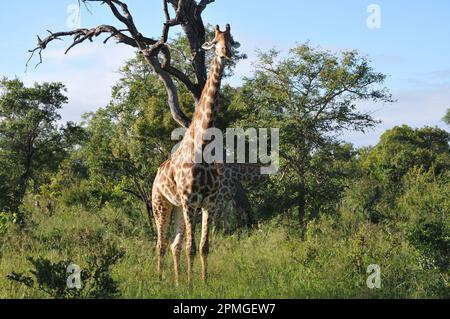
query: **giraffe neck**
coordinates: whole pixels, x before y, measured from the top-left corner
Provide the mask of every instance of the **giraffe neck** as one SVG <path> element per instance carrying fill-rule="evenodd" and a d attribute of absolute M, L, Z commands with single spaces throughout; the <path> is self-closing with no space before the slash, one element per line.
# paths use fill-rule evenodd
<path fill-rule="evenodd" d="M 215 123 L 216 115 L 218 111 L 218 97 L 224 70 L 224 63 L 221 58 L 215 56 L 212 62 L 207 82 L 204 88 L 193 118 L 193 120 L 177 152 L 174 156 L 183 158 L 183 162 L 192 162 L 200 150 L 201 153 L 206 144 L 210 143 L 210 141 L 205 140 L 205 134 L 207 130 L 214 127 Z"/>
<path fill-rule="evenodd" d="M 204 141 L 204 135 L 207 130 L 214 127 L 218 111 L 218 98 L 224 70 L 224 63 L 222 59 L 217 56 L 215 56 L 212 63 L 207 82 L 204 88 L 191 125 L 195 132 L 202 141 Z"/>

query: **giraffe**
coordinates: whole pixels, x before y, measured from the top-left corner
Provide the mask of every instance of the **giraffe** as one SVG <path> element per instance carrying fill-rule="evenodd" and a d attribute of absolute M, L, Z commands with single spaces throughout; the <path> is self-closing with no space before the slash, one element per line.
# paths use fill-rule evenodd
<path fill-rule="evenodd" d="M 195 112 L 193 120 L 177 150 L 159 169 L 153 185 L 152 196 L 153 211 L 158 232 L 157 251 L 157 267 L 159 279 L 162 279 L 163 258 L 168 247 L 168 230 L 172 212 L 176 223 L 175 238 L 171 246 L 174 264 L 175 280 L 176 285 L 179 286 L 179 265 L 183 239 L 186 237 L 186 246 L 188 285 L 192 285 L 192 278 L 193 264 L 196 251 L 194 234 L 195 212 L 201 208 L 202 214 L 202 226 L 200 246 L 200 255 L 202 267 L 202 278 L 205 283 L 207 279 L 207 257 L 209 249 L 209 230 L 210 214 L 214 214 L 217 207 L 223 207 L 223 197 L 218 194 L 227 185 L 220 180 L 228 170 L 220 169 L 219 165 L 206 163 L 202 160 L 198 161 L 197 155 L 201 153 L 207 142 L 205 138 L 206 131 L 214 126 L 218 106 L 217 102 L 226 61 L 231 59 L 231 49 L 233 42 L 230 25 L 228 25 L 223 33 L 217 25 L 215 29 L 215 37 L 212 42 L 206 43 L 201 47 L 205 50 L 215 49 L 208 78 Z"/>
<path fill-rule="evenodd" d="M 223 200 L 218 201 L 215 212 L 214 225 L 213 232 L 214 236 L 218 234 L 222 221 L 223 223 L 223 229 L 226 234 L 229 230 L 228 220 L 230 209 L 230 207 L 226 205 L 230 203 L 236 205 L 238 204 L 234 201 L 235 195 L 237 192 L 238 186 L 242 182 L 249 182 L 251 183 L 260 182 L 266 179 L 267 175 L 261 174 L 261 165 L 251 164 L 242 164 L 244 163 L 234 164 L 227 163 L 225 164 L 218 164 L 217 168 L 220 174 L 220 189 L 219 193 Z M 249 216 L 245 217 L 247 224 L 252 222 Z M 242 210 L 240 214 L 244 214 Z"/>

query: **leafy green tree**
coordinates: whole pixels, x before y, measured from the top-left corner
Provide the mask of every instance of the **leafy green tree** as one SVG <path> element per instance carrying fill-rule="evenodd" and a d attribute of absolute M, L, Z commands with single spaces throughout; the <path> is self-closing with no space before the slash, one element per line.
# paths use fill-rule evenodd
<path fill-rule="evenodd" d="M 0 164 L 1 168 L 0 173 L 0 211 L 10 211 L 16 206 L 15 195 L 17 192 L 17 187 L 16 182 L 19 178 L 20 174 L 18 167 L 6 156 L 5 151 L 0 151 L 1 156 L 0 159 Z"/>
<path fill-rule="evenodd" d="M 396 220 L 396 225 L 402 225 L 405 232 L 406 238 L 411 245 L 416 248 L 420 255 L 420 263 L 423 269 L 427 271 L 431 270 L 440 274 L 441 280 L 441 284 L 434 287 L 444 296 L 448 296 L 448 287 L 450 272 L 450 221 L 448 214 L 450 207 L 450 175 L 448 170 L 438 175 L 432 170 L 427 171 L 423 168 L 418 167 L 410 170 L 405 176 L 403 180 L 404 188 L 403 193 L 397 198 L 396 209 L 398 216 Z"/>
<path fill-rule="evenodd" d="M 82 133 L 82 129 L 69 122 L 65 127 L 58 126 L 58 122 L 61 118 L 58 112 L 67 101 L 67 97 L 64 95 L 65 87 L 60 83 L 52 83 L 36 84 L 28 89 L 21 81 L 4 79 L 0 82 L 3 88 L 0 98 L 0 154 L 0 161 L 5 169 L 1 174 L 2 202 L 2 207 L 13 211 L 17 209 L 27 190 L 28 186 L 32 186 L 34 191 L 38 191 L 40 186 L 48 180 L 48 173 L 56 171 L 59 164 L 67 154 L 67 150 L 75 144 Z"/>
<path fill-rule="evenodd" d="M 450 125 L 450 109 L 448 109 L 446 114 L 444 118 L 445 119 L 443 119 L 446 124 Z"/>
<path fill-rule="evenodd" d="M 392 102 L 391 96 L 386 88 L 380 87 L 385 79 L 385 75 L 375 72 L 366 58 L 353 51 L 337 54 L 313 48 L 308 43 L 291 49 L 289 56 L 282 58 L 278 52 L 273 50 L 266 53 L 260 53 L 254 77 L 245 79 L 240 95 L 235 104 L 245 115 L 242 125 L 248 127 L 250 122 L 252 126 L 271 128 L 275 127 L 280 128 L 281 148 L 280 152 L 284 181 L 282 187 L 273 187 L 282 191 L 278 196 L 282 202 L 277 205 L 287 210 L 296 210 L 303 230 L 309 217 L 315 213 L 311 211 L 313 199 L 318 198 L 316 194 L 330 180 L 328 174 L 323 175 L 323 160 L 313 160 L 327 153 L 326 160 L 334 158 L 332 146 L 340 143 L 340 134 L 347 130 L 364 131 L 376 125 L 377 121 L 369 114 L 358 110 L 357 103 L 362 101 L 383 102 Z"/>
<path fill-rule="evenodd" d="M 414 129 L 405 125 L 400 127 L 396 127 L 384 133 L 378 145 L 371 150 L 363 161 L 366 171 L 385 185 L 393 190 L 401 188 L 402 179 L 413 167 L 420 167 L 428 171 L 432 169 L 438 174 L 442 173 L 450 168 L 450 134 L 442 129 L 429 127 L 418 129 Z"/>
<path fill-rule="evenodd" d="M 396 127 L 384 133 L 376 147 L 360 150 L 361 173 L 353 182 L 346 195 L 346 204 L 351 206 L 353 211 L 372 223 L 387 222 L 398 223 L 403 216 L 399 216 L 399 210 L 393 209 L 398 203 L 399 197 L 411 191 L 411 183 L 407 183 L 409 174 L 418 170 L 423 170 L 425 174 L 430 174 L 434 176 L 439 176 L 447 172 L 450 164 L 449 134 L 442 129 L 426 127 L 419 130 L 406 126 Z"/>

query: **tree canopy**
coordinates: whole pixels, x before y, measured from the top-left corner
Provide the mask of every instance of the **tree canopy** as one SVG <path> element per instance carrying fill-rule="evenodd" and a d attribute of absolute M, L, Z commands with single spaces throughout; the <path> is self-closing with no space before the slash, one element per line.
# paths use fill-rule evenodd
<path fill-rule="evenodd" d="M 48 181 L 48 173 L 56 171 L 70 148 L 77 144 L 82 136 L 82 130 L 73 123 L 67 123 L 64 127 L 59 124 L 61 118 L 59 111 L 67 101 L 64 84 L 58 83 L 52 83 L 36 84 L 32 87 L 27 87 L 19 80 L 11 80 L 3 79 L 1 83 L 3 88 L 0 98 L 0 157 L 1 165 L 7 169 L 2 172 L 2 186 L 5 190 L 2 194 L 2 206 L 12 210 L 16 210 L 29 186 L 36 192 L 42 184 Z"/>
<path fill-rule="evenodd" d="M 278 52 L 273 50 L 259 55 L 254 75 L 250 78 L 245 79 L 244 84 L 234 102 L 234 106 L 244 115 L 244 119 L 238 123 L 247 128 L 250 122 L 253 127 L 280 128 L 280 152 L 282 172 L 286 183 L 280 190 L 291 190 L 289 197 L 282 191 L 278 196 L 284 203 L 283 207 L 290 209 L 297 208 L 300 222 L 304 225 L 308 214 L 314 216 L 320 207 L 312 204 L 318 193 L 325 194 L 331 176 L 338 173 L 340 168 L 325 168 L 326 163 L 349 157 L 352 152 L 351 148 L 341 148 L 340 134 L 347 130 L 365 131 L 375 126 L 378 122 L 368 113 L 361 112 L 358 108 L 358 103 L 363 101 L 384 102 L 392 102 L 391 94 L 383 85 L 386 76 L 374 71 L 367 59 L 354 51 L 334 53 L 312 47 L 308 44 L 302 44 L 292 49 L 287 57 L 282 58 Z M 340 191 L 332 194 L 339 195 Z"/>

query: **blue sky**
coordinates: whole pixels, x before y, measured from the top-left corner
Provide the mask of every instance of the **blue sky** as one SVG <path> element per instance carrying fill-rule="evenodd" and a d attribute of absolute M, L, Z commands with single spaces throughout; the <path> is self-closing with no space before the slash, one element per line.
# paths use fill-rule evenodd
<path fill-rule="evenodd" d="M 405 123 L 415 127 L 429 125 L 447 128 L 441 119 L 450 105 L 450 0 L 417 1 L 393 0 L 318 0 L 314 1 L 298 0 L 265 1 L 257 0 L 216 0 L 204 14 L 205 21 L 214 24 L 232 23 L 234 37 L 242 43 L 242 51 L 248 53 L 250 59 L 238 65 L 236 75 L 230 82 L 237 85 L 243 76 L 251 74 L 256 49 L 269 49 L 275 47 L 284 51 L 298 43 L 308 41 L 313 45 L 332 50 L 356 49 L 371 59 L 376 70 L 389 75 L 387 84 L 398 102 L 392 105 L 368 104 L 361 105 L 361 109 L 373 111 L 375 117 L 384 122 L 378 128 L 365 134 L 349 133 L 344 137 L 357 145 L 375 144 L 383 131 L 396 125 Z M 82 113 L 107 105 L 110 95 L 110 88 L 119 77 L 117 71 L 125 60 L 133 56 L 133 51 L 129 47 L 114 44 L 104 45 L 100 41 L 75 48 L 68 56 L 63 56 L 64 43 L 54 43 L 44 54 L 44 63 L 36 69 L 30 68 L 25 75 L 24 71 L 29 49 L 36 43 L 36 33 L 45 36 L 46 30 L 57 31 L 67 30 L 71 13 L 67 11 L 70 4 L 76 4 L 77 0 L 8 1 L 8 8 L 0 10 L 0 76 L 20 77 L 28 84 L 38 81 L 62 81 L 67 85 L 70 102 L 63 111 L 64 120 L 79 120 Z M 142 33 L 148 36 L 159 36 L 163 19 L 160 0 L 128 0 L 129 6 Z M 81 11 L 81 27 L 90 27 L 100 24 L 117 24 L 106 6 L 92 5 L 90 13 L 85 10 Z M 370 4 L 377 4 L 381 10 L 381 29 L 370 29 L 367 25 L 368 14 L 367 9 Z"/>

